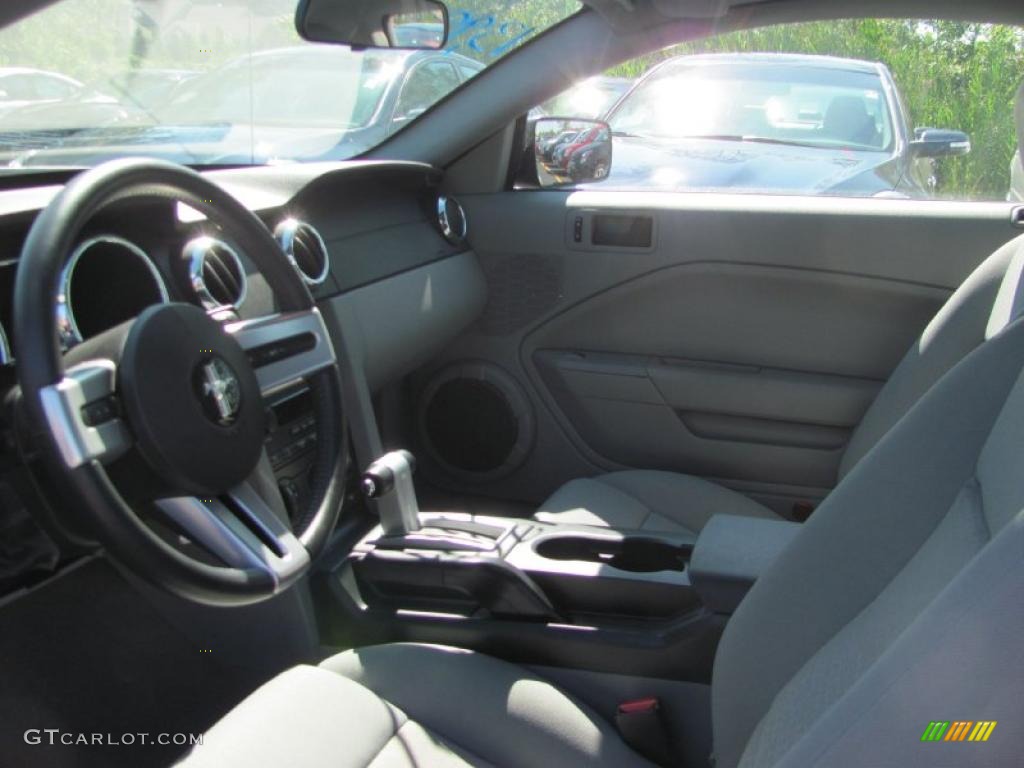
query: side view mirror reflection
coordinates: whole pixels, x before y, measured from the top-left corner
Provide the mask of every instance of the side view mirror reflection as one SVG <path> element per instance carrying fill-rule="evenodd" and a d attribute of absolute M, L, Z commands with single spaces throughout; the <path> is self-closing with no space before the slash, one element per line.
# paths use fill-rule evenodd
<path fill-rule="evenodd" d="M 911 149 L 918 157 L 932 157 L 957 156 L 968 154 L 971 150 L 971 144 L 969 136 L 964 132 L 955 130 L 928 128 L 916 128 L 915 133 L 915 138 L 910 144 Z"/>
<path fill-rule="evenodd" d="M 612 160 L 612 139 L 610 127 L 603 121 L 544 117 L 533 123 L 533 146 L 538 181 L 542 187 L 549 187 L 601 181 L 607 178 L 610 172 Z"/>

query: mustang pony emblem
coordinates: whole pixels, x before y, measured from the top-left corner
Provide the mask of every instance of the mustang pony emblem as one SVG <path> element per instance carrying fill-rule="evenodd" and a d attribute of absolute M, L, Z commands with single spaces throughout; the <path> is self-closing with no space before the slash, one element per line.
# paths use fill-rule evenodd
<path fill-rule="evenodd" d="M 207 416 L 220 425 L 227 426 L 234 422 L 239 412 L 241 403 L 241 390 L 240 383 L 235 373 L 225 361 L 219 357 L 213 357 L 201 365 L 201 385 L 200 398 Z"/>

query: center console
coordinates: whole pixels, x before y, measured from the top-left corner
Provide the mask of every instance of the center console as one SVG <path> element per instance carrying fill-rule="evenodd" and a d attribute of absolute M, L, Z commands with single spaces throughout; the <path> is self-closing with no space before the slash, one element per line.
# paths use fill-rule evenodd
<path fill-rule="evenodd" d="M 693 534 L 544 523 L 526 519 L 419 512 L 411 479 L 414 461 L 405 451 L 386 455 L 372 465 L 363 478 L 364 493 L 377 501 L 381 522 L 330 568 L 328 583 L 344 613 L 339 623 L 355 644 L 401 641 L 435 642 L 482 650 L 520 662 L 701 682 L 709 681 L 715 649 L 726 620 L 763 570 L 769 566 L 801 527 L 797 524 L 724 515 L 714 517 L 697 538 Z"/>
<path fill-rule="evenodd" d="M 354 644 L 402 641 L 435 642 L 476 649 L 521 662 L 707 682 L 724 618 L 705 608 L 691 582 L 689 564 L 696 537 L 685 533 L 617 530 L 587 526 L 557 525 L 522 519 L 452 513 L 420 513 L 411 484 L 412 456 L 398 451 L 373 463 L 363 478 L 363 492 L 375 502 L 382 521 L 338 561 L 328 566 L 336 623 L 332 628 Z"/>
<path fill-rule="evenodd" d="M 376 530 L 356 547 L 349 564 L 361 599 L 367 606 L 404 611 L 425 611 L 459 617 L 552 622 L 580 626 L 675 620 L 701 607 L 688 577 L 687 562 L 694 543 L 690 536 L 621 531 L 485 517 L 424 516 L 417 536 L 398 545 Z"/>

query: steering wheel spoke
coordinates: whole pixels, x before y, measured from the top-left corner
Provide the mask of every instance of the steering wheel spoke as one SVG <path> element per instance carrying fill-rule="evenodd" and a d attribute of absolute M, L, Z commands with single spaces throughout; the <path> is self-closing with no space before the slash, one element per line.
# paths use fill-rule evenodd
<path fill-rule="evenodd" d="M 54 438 L 60 455 L 67 467 L 76 468 L 94 460 L 106 464 L 118 458 L 128 451 L 132 445 L 131 435 L 121 416 L 120 402 L 116 392 L 116 366 L 113 361 L 100 359 L 84 362 L 69 368 L 61 380 L 41 389 L 39 394 L 44 414 Z"/>
<path fill-rule="evenodd" d="M 166 498 L 155 501 L 157 508 L 193 541 L 209 551 L 229 567 L 264 573 L 278 588 L 290 585 L 294 579 L 310 562 L 309 554 L 296 537 L 251 484 L 247 482 L 234 487 L 222 498 L 213 497 L 199 498 L 192 496 Z"/>
<path fill-rule="evenodd" d="M 315 309 L 285 313 L 227 324 L 224 329 L 234 336 L 248 356 L 255 372 L 262 394 L 266 396 L 280 390 L 336 363 L 335 353 L 325 324 L 319 310 Z"/>

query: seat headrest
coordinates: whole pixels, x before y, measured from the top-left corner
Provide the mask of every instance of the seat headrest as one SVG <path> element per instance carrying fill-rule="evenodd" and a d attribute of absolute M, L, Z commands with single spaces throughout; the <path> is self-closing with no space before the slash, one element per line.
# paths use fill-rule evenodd
<path fill-rule="evenodd" d="M 841 129 L 848 126 L 852 123 L 859 123 L 870 116 L 862 98 L 849 96 L 838 96 L 832 99 L 826 111 L 823 123 L 826 130 Z"/>

